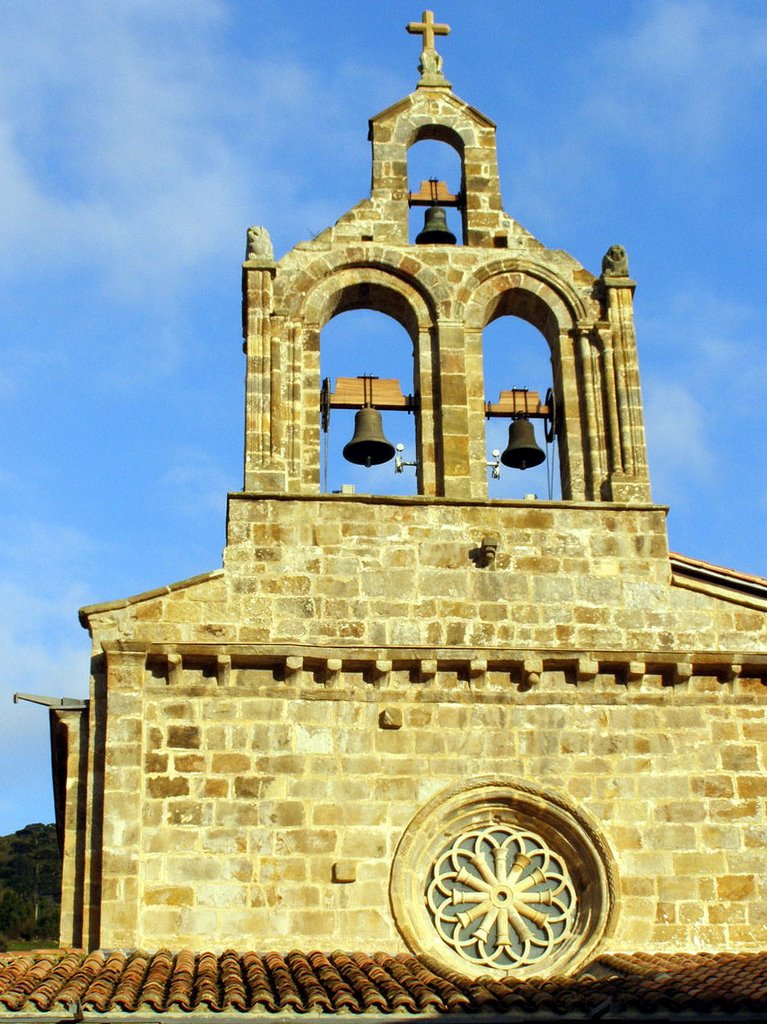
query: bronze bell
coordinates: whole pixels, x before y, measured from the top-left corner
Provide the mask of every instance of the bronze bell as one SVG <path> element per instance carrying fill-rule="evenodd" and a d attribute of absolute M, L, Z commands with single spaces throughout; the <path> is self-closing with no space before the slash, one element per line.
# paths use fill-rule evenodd
<path fill-rule="evenodd" d="M 545 459 L 545 453 L 536 442 L 533 425 L 528 418 L 516 418 L 509 427 L 509 440 L 506 448 L 500 457 L 500 461 L 507 467 L 522 470 L 540 465 Z"/>
<path fill-rule="evenodd" d="M 355 415 L 355 424 L 353 437 L 345 446 L 343 450 L 343 457 L 351 463 L 368 467 L 382 464 L 390 460 L 395 455 L 395 448 L 383 435 L 381 413 L 368 405 L 359 409 Z"/>
<path fill-rule="evenodd" d="M 417 236 L 415 240 L 416 244 L 456 244 L 456 237 L 448 228 L 445 208 L 438 206 L 432 206 L 426 209 L 423 229 Z"/>

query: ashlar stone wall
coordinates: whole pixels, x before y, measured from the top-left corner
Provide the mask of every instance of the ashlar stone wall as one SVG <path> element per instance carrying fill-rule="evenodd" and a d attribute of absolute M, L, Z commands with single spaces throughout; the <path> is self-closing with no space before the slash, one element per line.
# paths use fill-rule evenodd
<path fill-rule="evenodd" d="M 253 682 L 258 673 L 234 673 L 230 689 L 224 691 L 213 682 L 168 689 L 156 680 L 146 683 L 141 798 L 140 881 L 135 930 L 128 936 L 105 919 L 103 944 L 223 946 L 257 942 L 259 948 L 326 947 L 405 949 L 391 911 L 388 889 L 393 859 L 404 829 L 430 797 L 465 778 L 527 780 L 566 797 L 596 820 L 618 864 L 620 895 L 616 926 L 607 949 L 763 948 L 767 935 L 767 887 L 763 875 L 765 767 L 763 684 L 741 679 L 735 687 L 705 675 L 668 687 L 657 674 L 623 685 L 605 673 L 588 682 L 570 682 L 562 671 L 545 672 L 538 687 L 525 691 L 498 671 L 477 687 L 442 669 L 428 684 L 406 683 L 381 691 L 352 672 L 341 674 L 334 688 Z"/>
<path fill-rule="evenodd" d="M 509 780 L 567 801 L 592 822 L 615 863 L 616 901 L 606 949 L 759 948 L 767 941 L 765 885 L 759 868 L 765 835 L 765 680 L 767 676 L 767 615 L 759 600 L 733 591 L 729 600 L 677 584 L 666 549 L 663 509 L 659 507 L 383 498 L 231 495 L 225 569 L 185 583 L 82 612 L 94 637 L 94 681 L 87 727 L 72 737 L 71 763 L 90 761 L 92 769 L 69 786 L 70 811 L 89 806 L 85 860 L 70 850 L 64 922 L 87 945 L 128 947 L 323 946 L 404 949 L 409 942 L 393 909 L 390 880 L 398 846 L 409 823 L 437 794 L 475 779 Z M 492 559 L 483 543 L 491 537 L 498 546 Z"/>

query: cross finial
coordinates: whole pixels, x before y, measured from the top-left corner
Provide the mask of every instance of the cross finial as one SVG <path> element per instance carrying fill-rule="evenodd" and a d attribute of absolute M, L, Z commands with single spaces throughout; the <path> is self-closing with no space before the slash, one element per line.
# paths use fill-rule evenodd
<path fill-rule="evenodd" d="M 446 24 L 434 23 L 434 15 L 431 10 L 427 10 L 422 13 L 422 21 L 408 23 L 406 27 L 407 31 L 412 34 L 421 34 L 423 37 L 423 49 L 434 49 L 434 39 L 435 35 L 446 35 L 450 33 L 450 26 Z"/>
<path fill-rule="evenodd" d="M 409 33 L 422 35 L 422 49 L 419 70 L 422 76 L 418 87 L 450 87 L 450 83 L 445 79 L 442 73 L 442 59 L 436 51 L 434 44 L 436 35 L 446 35 L 450 33 L 450 26 L 446 24 L 436 23 L 432 10 L 425 10 L 422 14 L 422 21 L 407 23 L 406 29 Z"/>

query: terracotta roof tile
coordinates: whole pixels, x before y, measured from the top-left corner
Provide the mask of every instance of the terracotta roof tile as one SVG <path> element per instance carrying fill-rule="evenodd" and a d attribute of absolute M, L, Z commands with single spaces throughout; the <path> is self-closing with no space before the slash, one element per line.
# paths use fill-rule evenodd
<path fill-rule="evenodd" d="M 160 951 L 151 953 L 57 951 L 0 955 L 0 1017 L 12 1020 L 16 1015 L 71 1014 L 74 1007 L 97 1014 L 192 1012 L 270 1014 L 345 1013 L 434 1015 L 479 1012 L 484 1016 L 529 1015 L 583 1019 L 607 1012 L 640 1016 L 671 1014 L 767 1017 L 767 954 L 607 954 L 597 958 L 575 976 L 522 980 L 483 977 L 472 979 L 442 967 L 433 958 L 398 955 L 293 950 L 287 954 L 226 951 L 222 954 Z"/>

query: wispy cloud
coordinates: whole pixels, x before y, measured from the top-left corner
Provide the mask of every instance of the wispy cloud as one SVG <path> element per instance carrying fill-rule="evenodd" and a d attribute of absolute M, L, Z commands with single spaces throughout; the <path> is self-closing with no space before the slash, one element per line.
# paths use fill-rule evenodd
<path fill-rule="evenodd" d="M 760 441 L 763 410 L 767 404 L 767 353 L 760 341 L 761 318 L 757 310 L 702 285 L 677 292 L 650 317 L 639 317 L 638 328 L 642 341 L 641 358 L 650 367 L 643 375 L 646 426 L 655 497 L 681 507 L 705 501 L 710 505 L 746 480 L 761 475 L 766 453 Z"/>
<path fill-rule="evenodd" d="M 714 173 L 717 166 L 731 158 L 731 147 L 745 154 L 750 133 L 763 131 L 752 115 L 761 105 L 764 78 L 767 71 L 767 24 L 763 15 L 740 3 L 724 7 L 710 0 L 654 0 L 627 6 L 619 29 L 595 34 L 593 44 L 559 69 L 556 95 L 541 97 L 540 127 L 525 148 L 526 156 L 521 167 L 515 156 L 513 184 L 515 197 L 533 221 L 556 238 L 563 224 L 599 224 L 600 207 L 606 198 L 613 200 L 629 188 L 634 208 L 644 201 L 658 205 L 654 189 L 675 199 L 698 192 L 726 200 L 723 177 Z M 578 66 L 585 63 L 594 72 L 584 76 Z M 748 162 L 744 155 L 742 173 L 748 174 Z M 637 180 L 637 169 L 646 180 Z"/>
<path fill-rule="evenodd" d="M 76 610 L 89 590 L 85 576 L 99 548 L 81 532 L 51 520 L 5 517 L 0 525 L 0 647 L 3 652 L 3 670 L 0 679 L 0 777 L 3 781 L 0 809 L 6 827 L 17 828 L 32 820 L 52 820 L 52 794 L 46 765 L 49 759 L 48 718 L 44 708 L 12 703 L 14 691 L 52 696 L 87 696 L 89 639 L 77 622 Z"/>
<path fill-rule="evenodd" d="M 748 119 L 749 103 L 767 65 L 767 25 L 762 14 L 749 15 L 741 8 L 724 11 L 721 5 L 707 0 L 658 0 L 645 6 L 643 17 L 621 34 L 601 40 L 598 51 L 605 70 L 602 86 L 587 107 L 601 128 L 622 137 L 624 143 L 671 160 L 683 155 L 686 163 L 693 156 L 706 162 L 716 159 L 720 141 L 738 131 Z"/>
<path fill-rule="evenodd" d="M 161 477 L 161 485 L 171 504 L 186 515 L 197 517 L 213 512 L 221 516 L 224 512 L 227 492 L 240 488 L 241 480 L 231 479 L 221 464 L 207 451 L 186 446 L 173 451 L 171 462 Z"/>

